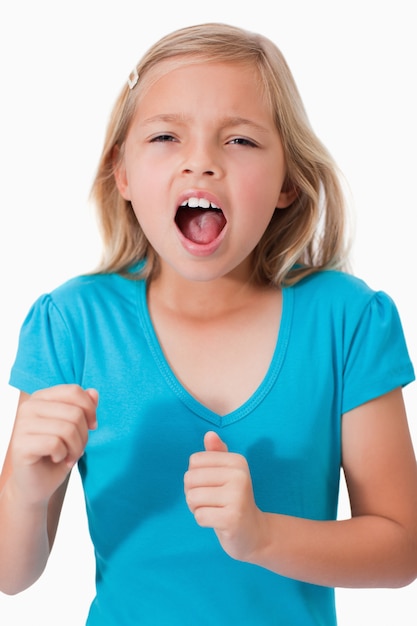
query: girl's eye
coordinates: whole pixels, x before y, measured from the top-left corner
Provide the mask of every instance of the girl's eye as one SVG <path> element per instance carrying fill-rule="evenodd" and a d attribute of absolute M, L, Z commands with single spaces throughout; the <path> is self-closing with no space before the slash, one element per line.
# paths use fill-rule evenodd
<path fill-rule="evenodd" d="M 256 147 L 257 144 L 251 140 L 241 137 L 237 137 L 233 139 L 228 143 L 235 145 L 240 145 L 245 146 Z"/>
<path fill-rule="evenodd" d="M 152 142 L 171 142 L 175 141 L 175 138 L 171 135 L 167 134 L 163 134 L 152 138 L 151 141 Z"/>

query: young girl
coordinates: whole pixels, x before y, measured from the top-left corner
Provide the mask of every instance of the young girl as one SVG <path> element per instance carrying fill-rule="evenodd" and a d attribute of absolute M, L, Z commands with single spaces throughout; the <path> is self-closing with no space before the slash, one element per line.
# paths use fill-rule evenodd
<path fill-rule="evenodd" d="M 36 301 L 24 323 L 10 383 L 22 390 L 15 424 L 0 483 L 0 589 L 9 594 L 25 589 L 41 575 L 51 550 L 71 469 L 79 462 L 97 567 L 97 592 L 87 620 L 88 626 L 143 626 L 318 625 L 336 624 L 333 587 L 395 587 L 408 584 L 417 576 L 417 472 L 401 391 L 414 377 L 396 307 L 386 294 L 374 291 L 346 271 L 343 199 L 332 159 L 312 132 L 291 74 L 278 49 L 266 38 L 225 25 L 207 24 L 176 31 L 153 46 L 132 73 L 115 106 L 93 190 L 101 221 L 106 251 L 99 271 L 72 280 Z M 346 478 L 352 510 L 352 519 L 336 520 L 341 466 Z"/>

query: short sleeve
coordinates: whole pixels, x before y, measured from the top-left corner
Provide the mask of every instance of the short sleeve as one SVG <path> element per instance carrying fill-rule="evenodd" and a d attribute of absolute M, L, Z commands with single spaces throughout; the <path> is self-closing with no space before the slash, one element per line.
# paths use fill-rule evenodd
<path fill-rule="evenodd" d="M 64 319 L 54 303 L 50 295 L 42 295 L 34 304 L 29 311 L 20 331 L 17 354 L 11 372 L 9 383 L 13 386 L 28 393 L 32 393 L 39 389 L 61 384 L 76 382 L 75 378 L 72 355 L 73 351 L 71 339 Z"/>
<path fill-rule="evenodd" d="M 343 412 L 346 412 L 366 402 L 413 381 L 415 377 L 413 367 L 409 357 L 402 326 L 397 308 L 391 298 L 383 292 L 375 292 L 346 338 L 346 345 L 343 392 Z"/>

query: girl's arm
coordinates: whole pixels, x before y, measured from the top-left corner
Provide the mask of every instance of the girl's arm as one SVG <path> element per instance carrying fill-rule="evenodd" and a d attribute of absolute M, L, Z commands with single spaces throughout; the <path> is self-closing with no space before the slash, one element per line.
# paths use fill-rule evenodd
<path fill-rule="evenodd" d="M 335 587 L 399 587 L 412 582 L 417 576 L 417 467 L 408 426 L 401 390 L 396 390 L 344 414 L 342 429 L 343 464 L 352 510 L 352 519 L 333 521 L 316 521 L 259 511 L 254 501 L 249 470 L 245 459 L 240 455 L 229 453 L 224 443 L 213 433 L 207 433 L 205 441 L 206 451 L 191 456 L 189 469 L 185 476 L 185 491 L 188 504 L 200 526 L 213 527 L 225 551 L 234 558 L 256 564 L 285 576 L 320 585 Z"/>
<path fill-rule="evenodd" d="M 37 580 L 45 568 L 55 536 L 71 469 L 83 452 L 87 441 L 88 430 L 95 427 L 97 395 L 94 390 L 86 391 L 75 385 L 62 385 L 40 391 L 30 396 L 24 393 L 20 396 L 15 424 L 0 479 L 0 591 L 11 594 L 18 593 Z"/>

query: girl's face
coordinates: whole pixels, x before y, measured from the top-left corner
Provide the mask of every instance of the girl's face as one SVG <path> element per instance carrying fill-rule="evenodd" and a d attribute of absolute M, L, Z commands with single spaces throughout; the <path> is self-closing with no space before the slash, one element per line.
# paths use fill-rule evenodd
<path fill-rule="evenodd" d="M 233 63 L 202 63 L 185 65 L 164 73 L 141 94 L 124 147 L 122 162 L 116 173 L 116 180 L 121 195 L 132 203 L 133 209 L 146 237 L 160 258 L 162 273 L 168 266 L 187 280 L 213 280 L 234 272 L 246 279 L 250 276 L 251 254 L 267 227 L 276 208 L 287 207 L 292 201 L 296 192 L 283 189 L 286 171 L 282 144 L 270 110 L 263 97 L 257 73 L 253 66 Z"/>

